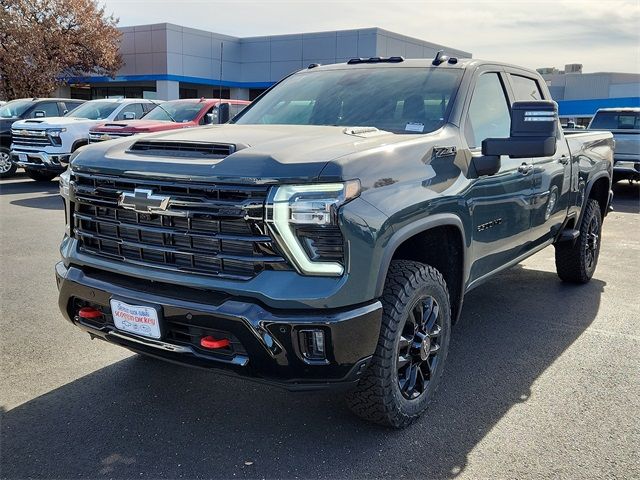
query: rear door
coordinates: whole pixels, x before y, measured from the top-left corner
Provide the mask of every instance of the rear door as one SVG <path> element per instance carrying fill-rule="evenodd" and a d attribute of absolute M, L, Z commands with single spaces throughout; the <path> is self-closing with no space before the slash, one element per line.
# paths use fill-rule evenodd
<path fill-rule="evenodd" d="M 535 248 L 554 238 L 562 227 L 565 220 L 571 197 L 571 156 L 560 125 L 558 128 L 557 146 L 555 156 L 526 159 L 526 163 L 532 166 L 533 194 L 531 202 L 531 227 L 529 240 L 531 248 Z M 550 98 L 541 85 L 538 78 L 533 75 L 517 70 L 510 70 L 508 76 L 513 95 L 515 101 L 549 100 Z"/>
<path fill-rule="evenodd" d="M 480 177 L 472 183 L 465 196 L 472 220 L 473 255 L 474 261 L 471 268 L 470 281 L 472 282 L 502 267 L 518 258 L 526 249 L 526 238 L 530 225 L 530 214 L 529 207 L 533 186 L 533 181 L 529 171 L 523 171 L 521 167 L 522 159 L 514 159 L 503 155 L 499 172 L 494 175 Z M 509 138 L 511 117 L 510 110 L 511 101 L 508 95 L 506 76 L 501 66 L 494 69 L 488 67 L 479 72 L 474 82 L 473 93 L 464 113 L 462 127 L 467 144 L 472 156 L 480 155 L 482 141 L 486 138 Z"/>

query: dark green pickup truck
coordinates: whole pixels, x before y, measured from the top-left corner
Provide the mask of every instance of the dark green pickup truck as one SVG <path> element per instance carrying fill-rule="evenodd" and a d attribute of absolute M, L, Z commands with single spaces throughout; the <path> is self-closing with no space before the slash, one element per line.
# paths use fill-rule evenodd
<path fill-rule="evenodd" d="M 444 371 L 452 325 L 461 316 L 464 294 L 498 272 L 551 245 L 555 246 L 558 275 L 567 282 L 589 282 L 597 264 L 601 228 L 611 200 L 612 134 L 601 132 L 563 136 L 546 84 L 536 72 L 509 65 L 476 60 L 448 58 L 440 54 L 433 60 L 406 60 L 401 57 L 354 59 L 344 64 L 310 67 L 283 79 L 228 124 L 109 141 L 80 149 L 60 183 L 66 206 L 66 235 L 61 246 L 62 261 L 56 265 L 60 308 L 67 319 L 93 336 L 144 354 L 187 365 L 213 369 L 297 390 L 344 387 L 352 410 L 368 420 L 397 427 L 406 426 L 424 411 Z"/>

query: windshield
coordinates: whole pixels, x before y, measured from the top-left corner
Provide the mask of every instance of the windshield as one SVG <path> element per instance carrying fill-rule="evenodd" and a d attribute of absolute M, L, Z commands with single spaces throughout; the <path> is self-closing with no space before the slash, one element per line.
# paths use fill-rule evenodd
<path fill-rule="evenodd" d="M 83 118 L 91 120 L 102 120 L 108 118 L 109 116 L 120 104 L 115 102 L 95 101 L 90 101 L 79 106 L 65 115 L 65 116 L 70 117 Z"/>
<path fill-rule="evenodd" d="M 15 100 L 10 102 L 9 102 L 0 108 L 0 118 L 11 118 L 18 117 L 22 116 L 25 112 L 33 103 L 32 101 L 28 100 Z"/>
<path fill-rule="evenodd" d="M 457 89 L 462 73 L 460 69 L 446 69 L 403 67 L 385 68 L 360 68 L 307 72 L 289 77 L 244 111 L 233 123 L 246 124 L 326 125 L 372 127 L 397 133 L 428 133 L 440 128 L 446 121 L 451 100 Z"/>
<path fill-rule="evenodd" d="M 172 102 L 165 102 L 160 104 L 145 116 L 145 120 L 150 120 L 171 121 L 181 123 L 192 121 L 196 118 L 198 114 L 203 108 L 203 104 L 198 101 L 191 102 L 179 101 Z"/>
<path fill-rule="evenodd" d="M 622 129 L 640 129 L 640 113 L 636 112 L 601 111 L 597 112 L 589 127 L 591 129 L 615 130 Z"/>

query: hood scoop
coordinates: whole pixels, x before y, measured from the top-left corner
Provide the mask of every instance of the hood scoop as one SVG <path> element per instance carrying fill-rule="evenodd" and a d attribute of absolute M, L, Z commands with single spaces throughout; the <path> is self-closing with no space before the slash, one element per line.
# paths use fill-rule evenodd
<path fill-rule="evenodd" d="M 130 152 L 134 152 L 138 154 L 159 156 L 176 157 L 184 157 L 195 158 L 199 157 L 208 158 L 221 158 L 226 157 L 232 154 L 237 150 L 237 146 L 233 144 L 181 141 L 180 141 L 141 140 L 134 143 L 129 149 Z"/>
<path fill-rule="evenodd" d="M 31 123 L 40 124 L 44 122 L 43 120 L 25 120 L 25 123 Z"/>

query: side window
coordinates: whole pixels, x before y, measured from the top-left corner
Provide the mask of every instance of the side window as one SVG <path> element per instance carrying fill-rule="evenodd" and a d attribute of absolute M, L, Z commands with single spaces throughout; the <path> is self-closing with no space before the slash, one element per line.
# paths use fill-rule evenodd
<path fill-rule="evenodd" d="M 505 138 L 510 136 L 510 109 L 501 80 L 497 73 L 485 73 L 478 78 L 469 108 L 465 125 L 465 136 L 470 148 L 480 147 L 483 140 L 487 138 Z"/>
<path fill-rule="evenodd" d="M 144 110 L 145 114 L 156 108 L 157 104 L 153 103 L 143 103 L 142 106 Z"/>
<path fill-rule="evenodd" d="M 116 117 L 115 120 L 124 120 L 131 115 L 125 115 L 128 114 L 134 114 L 136 119 L 140 119 L 145 113 L 143 109 L 142 104 L 138 103 L 133 103 L 124 107 Z M 130 119 L 132 118 L 127 118 Z"/>
<path fill-rule="evenodd" d="M 56 117 L 60 115 L 57 102 L 44 102 L 35 106 L 30 116 L 33 118 L 36 118 L 36 112 L 44 112 L 44 117 Z M 39 113 L 38 116 L 42 116 Z"/>
<path fill-rule="evenodd" d="M 230 118 L 234 117 L 242 111 L 246 106 L 247 105 L 239 104 L 231 104 L 230 109 Z"/>
<path fill-rule="evenodd" d="M 538 82 L 531 78 L 510 74 L 510 77 L 514 92 L 516 101 L 522 101 L 543 100 L 542 94 Z"/>
<path fill-rule="evenodd" d="M 66 101 L 65 104 L 65 108 L 68 114 L 69 111 L 70 112 L 83 103 L 81 102 L 76 102 Z"/>

